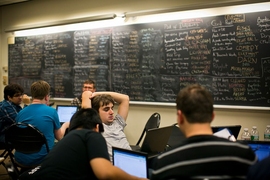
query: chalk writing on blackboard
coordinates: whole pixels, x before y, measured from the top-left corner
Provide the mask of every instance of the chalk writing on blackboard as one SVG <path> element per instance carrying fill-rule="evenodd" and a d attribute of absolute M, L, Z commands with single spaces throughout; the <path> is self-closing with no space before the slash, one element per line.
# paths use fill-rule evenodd
<path fill-rule="evenodd" d="M 270 107 L 270 53 L 269 49 L 270 39 L 270 20 L 269 12 L 255 12 L 257 13 L 234 14 L 178 20 L 163 22 L 127 25 L 97 29 L 72 31 L 53 34 L 15 38 L 15 44 L 9 46 L 9 81 L 20 83 L 28 92 L 32 82 L 41 79 L 48 81 L 52 85 L 51 96 L 62 98 L 72 98 L 81 94 L 83 81 L 87 79 L 92 79 L 96 81 L 97 91 L 114 91 L 130 95 L 130 101 L 155 102 L 174 102 L 176 95 L 180 89 L 190 84 L 199 83 L 209 89 L 213 95 L 215 104 L 220 105 L 255 106 Z"/>

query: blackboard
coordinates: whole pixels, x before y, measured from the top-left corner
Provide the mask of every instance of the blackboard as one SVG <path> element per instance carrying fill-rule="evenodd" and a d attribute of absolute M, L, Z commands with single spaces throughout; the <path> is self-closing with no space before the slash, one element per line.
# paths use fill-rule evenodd
<path fill-rule="evenodd" d="M 42 79 L 50 83 L 52 87 L 51 96 L 61 98 L 72 98 L 80 94 L 83 81 L 89 78 L 96 81 L 98 91 L 113 91 L 128 94 L 131 101 L 148 102 L 175 102 L 176 95 L 180 89 L 190 84 L 197 83 L 201 84 L 211 91 L 216 105 L 270 107 L 270 11 L 253 13 L 224 15 L 208 17 L 179 20 L 164 22 L 136 24 L 78 31 L 72 31 L 45 35 L 21 37 L 15 37 L 15 44 L 9 45 L 9 83 L 20 83 L 29 94 L 32 82 Z"/>

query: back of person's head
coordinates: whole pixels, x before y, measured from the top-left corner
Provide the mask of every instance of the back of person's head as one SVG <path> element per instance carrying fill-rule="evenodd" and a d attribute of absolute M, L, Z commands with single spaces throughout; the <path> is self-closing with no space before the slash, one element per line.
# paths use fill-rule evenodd
<path fill-rule="evenodd" d="M 99 108 L 107 105 L 111 103 L 112 103 L 114 106 L 115 102 L 112 96 L 107 94 L 100 94 L 102 95 L 98 95 L 93 98 L 92 98 L 91 102 L 92 108 L 96 110 L 98 112 L 99 112 Z"/>
<path fill-rule="evenodd" d="M 86 80 L 85 80 L 83 84 L 83 85 L 86 84 L 93 84 L 93 88 L 95 89 L 96 88 L 95 85 L 95 81 L 94 81 L 90 79 Z"/>
<path fill-rule="evenodd" d="M 12 98 L 13 97 L 17 95 L 22 95 L 24 93 L 24 89 L 18 84 L 11 84 L 7 85 L 4 89 L 4 99 L 7 100 L 8 100 L 8 96 Z"/>
<path fill-rule="evenodd" d="M 38 99 L 42 100 L 45 96 L 49 95 L 50 91 L 50 85 L 45 81 L 39 80 L 41 81 L 38 81 L 34 82 L 31 86 L 31 94 L 33 99 Z"/>
<path fill-rule="evenodd" d="M 97 111 L 92 108 L 87 108 L 85 109 L 81 109 L 74 114 L 71 119 L 69 128 L 69 132 L 73 130 L 78 128 L 89 129 L 91 130 L 95 128 L 98 123 L 99 127 L 99 132 L 104 132 L 104 128 L 101 120 Z"/>
<path fill-rule="evenodd" d="M 212 96 L 208 90 L 207 90 L 203 87 L 197 84 L 195 84 L 186 87 L 179 92 L 176 99 L 176 106 L 177 110 L 181 110 L 181 111 L 185 116 L 188 122 L 191 123 L 207 123 L 212 121 L 213 109 L 213 100 Z"/>

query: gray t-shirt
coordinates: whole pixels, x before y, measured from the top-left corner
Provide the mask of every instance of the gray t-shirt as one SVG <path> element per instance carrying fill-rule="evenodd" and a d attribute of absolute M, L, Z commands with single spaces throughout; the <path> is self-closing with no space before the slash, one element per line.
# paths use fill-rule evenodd
<path fill-rule="evenodd" d="M 108 150 L 111 162 L 112 160 L 112 146 L 127 149 L 131 149 L 131 148 L 124 132 L 124 127 L 127 125 L 125 121 L 121 116 L 117 114 L 114 119 L 113 123 L 107 125 L 103 123 L 104 127 L 104 131 L 102 134 L 103 136 L 106 140 Z"/>

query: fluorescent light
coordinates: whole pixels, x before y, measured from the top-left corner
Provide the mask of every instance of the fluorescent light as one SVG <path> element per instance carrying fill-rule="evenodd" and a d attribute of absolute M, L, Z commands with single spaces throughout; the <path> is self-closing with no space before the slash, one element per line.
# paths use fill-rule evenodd
<path fill-rule="evenodd" d="M 124 24 L 124 20 L 123 16 L 118 16 L 113 19 L 109 20 L 96 21 L 80 23 L 72 24 L 65 25 L 59 26 L 48 27 L 31 29 L 16 31 L 14 32 L 14 36 L 18 37 L 21 36 L 32 36 L 36 35 L 49 34 L 63 32 L 72 31 L 76 31 L 83 30 L 100 28 L 105 27 L 110 27 Z"/>
<path fill-rule="evenodd" d="M 124 24 L 124 20 L 123 16 L 114 16 L 114 19 L 103 20 L 99 20 L 95 21 L 78 23 L 64 25 L 58 26 L 46 27 L 40 28 L 30 29 L 15 31 L 14 34 L 16 37 L 23 36 L 29 36 L 38 35 L 55 33 L 80 30 L 85 30 L 97 28 L 110 27 Z"/>
<path fill-rule="evenodd" d="M 127 20 L 127 22 L 132 23 L 143 23 L 160 22 L 164 21 L 177 20 L 190 18 L 205 17 L 221 15 L 230 14 L 241 14 L 245 13 L 254 12 L 265 11 L 270 10 L 270 3 L 269 2 L 265 3 L 261 3 L 244 5 L 240 5 L 224 7 L 209 8 L 205 9 L 193 10 L 174 12 L 173 11 L 172 13 L 170 9 L 166 10 L 170 12 L 164 14 L 165 9 L 163 10 L 153 11 L 151 15 L 150 12 L 146 12 L 146 15 L 144 15 L 144 12 L 132 13 L 128 13 L 126 14 Z M 162 13 L 158 13 L 158 12 L 162 12 L 164 13 Z"/>

